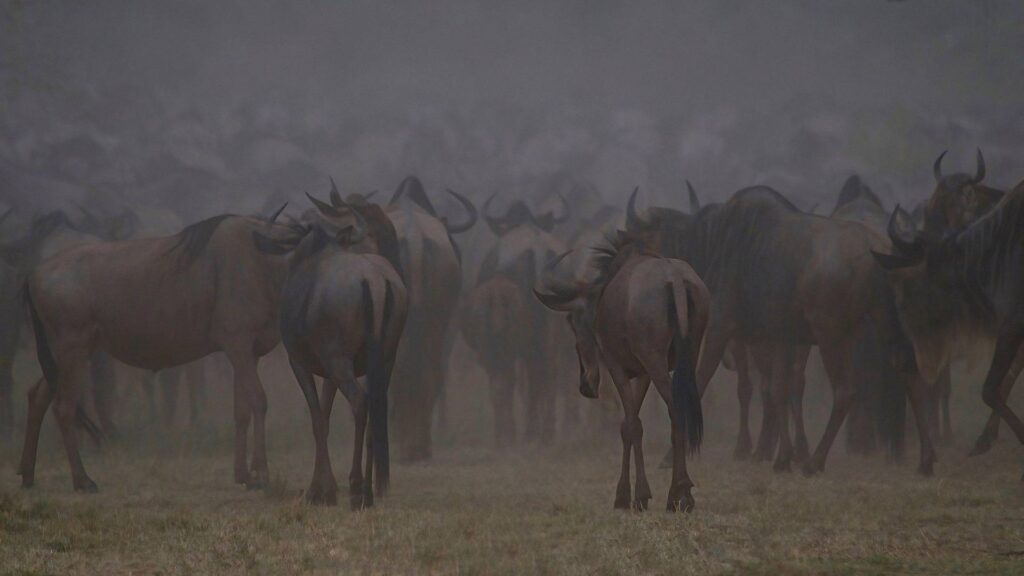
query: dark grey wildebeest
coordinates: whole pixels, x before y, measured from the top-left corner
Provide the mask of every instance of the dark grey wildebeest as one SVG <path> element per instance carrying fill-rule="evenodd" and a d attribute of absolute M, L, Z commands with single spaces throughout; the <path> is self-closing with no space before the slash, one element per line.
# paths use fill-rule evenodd
<path fill-rule="evenodd" d="M 994 340 L 994 353 L 982 389 L 983 400 L 1010 428 L 1020 442 L 1024 444 L 1024 425 L 1007 403 L 1007 377 L 1024 342 L 1024 224 L 1024 183 L 1020 183 L 992 209 L 962 230 L 942 237 L 917 231 L 909 215 L 898 206 L 893 213 L 889 228 L 893 253 L 875 253 L 876 258 L 889 272 L 888 276 L 896 292 L 901 320 L 911 338 L 918 365 L 933 378 L 948 360 L 956 335 Z"/>
<path fill-rule="evenodd" d="M 395 434 L 402 460 L 411 461 L 429 459 L 432 454 L 432 420 L 434 409 L 443 393 L 446 366 L 453 338 L 450 328 L 462 286 L 462 268 L 460 251 L 452 236 L 470 230 L 477 221 L 477 210 L 469 200 L 451 190 L 445 190 L 462 205 L 468 215 L 460 222 L 451 222 L 437 212 L 418 178 L 411 176 L 403 180 L 385 208 L 397 234 L 401 266 L 409 297 L 409 313 L 395 370 L 395 385 L 392 390 Z"/>
<path fill-rule="evenodd" d="M 223 215 L 201 221 L 172 236 L 75 246 L 43 262 L 28 279 L 26 294 L 36 336 L 37 353 L 45 378 L 30 394 L 25 444 L 20 467 L 23 486 L 32 486 L 41 421 L 52 400 L 71 468 L 74 489 L 95 492 L 96 484 L 89 478 L 79 455 L 74 415 L 93 352 L 100 350 L 129 365 L 154 371 L 180 365 L 223 350 L 234 370 L 235 480 L 253 487 L 263 485 L 269 477 L 265 448 L 266 396 L 257 372 L 258 359 L 278 345 L 278 301 L 287 270 L 286 259 L 259 251 L 253 232 L 284 241 L 296 235 L 295 227 L 257 218 Z M 247 433 L 252 420 L 254 441 L 251 472 L 247 464 Z"/>
<path fill-rule="evenodd" d="M 565 251 L 564 244 L 543 228 L 565 221 L 568 210 L 560 216 L 546 214 L 538 219 L 523 201 L 514 201 L 501 218 L 488 212 L 494 195 L 484 205 L 483 217 L 498 240 L 486 255 L 478 273 L 477 283 L 470 296 L 463 328 L 467 344 L 473 349 L 487 374 L 493 394 L 498 444 L 506 444 L 516 440 L 514 411 L 517 365 L 525 371 L 526 439 L 532 441 L 547 442 L 554 438 L 556 419 L 554 383 L 557 379 L 557 363 L 555 353 L 560 350 L 559 339 L 565 337 L 564 325 L 558 322 L 530 295 L 546 262 Z"/>
<path fill-rule="evenodd" d="M 821 471 L 837 433 L 858 394 L 859 359 L 856 344 L 863 338 L 881 339 L 886 350 L 897 351 L 906 348 L 883 272 L 873 262 L 869 251 L 886 245 L 885 239 L 862 224 L 806 214 L 773 189 L 759 186 L 740 190 L 717 210 L 702 210 L 686 231 L 671 241 L 678 254 L 692 265 L 715 296 L 704 349 L 697 374 L 702 394 L 711 379 L 730 340 L 769 346 L 771 362 L 771 399 L 781 435 L 774 468 L 788 471 L 793 453 L 788 428 L 790 390 L 795 353 L 802 347 L 818 345 L 833 391 L 832 413 L 820 442 L 803 467 L 808 475 Z M 926 386 L 915 373 L 908 385 L 921 439 L 920 472 L 930 475 L 935 459 L 924 408 Z"/>
<path fill-rule="evenodd" d="M 614 504 L 616 508 L 646 509 L 652 495 L 646 476 L 642 445 L 643 429 L 639 411 L 651 381 L 668 406 L 672 422 L 673 473 L 666 509 L 689 511 L 693 509 L 692 482 L 686 470 L 686 451 L 699 449 L 703 432 L 703 419 L 695 372 L 712 298 L 705 285 L 689 265 L 682 261 L 662 258 L 644 250 L 640 244 L 623 235 L 618 237 L 595 258 L 600 275 L 593 283 L 568 284 L 549 281 L 534 295 L 549 309 L 567 313 L 575 336 L 580 368 L 580 391 L 585 397 L 596 398 L 599 392 L 601 363 L 606 367 L 614 382 L 623 406 L 625 418 L 620 430 L 623 450 L 621 471 Z M 631 500 L 630 472 L 631 450 L 636 470 L 636 488 Z"/>
<path fill-rule="evenodd" d="M 335 504 L 337 488 L 330 462 L 327 438 L 334 391 L 340 390 L 350 404 L 355 422 L 353 458 L 349 480 L 350 504 L 353 509 L 373 506 L 375 470 L 377 495 L 382 494 L 389 483 L 388 388 L 407 313 L 408 299 L 404 283 L 394 266 L 381 254 L 383 244 L 392 249 L 397 245 L 394 229 L 377 206 L 346 206 L 337 199 L 332 206 L 317 205 L 323 210 L 320 221 L 312 225 L 300 243 L 276 243 L 270 238 L 262 242 L 271 251 L 290 254 L 288 277 L 283 288 L 281 312 L 281 335 L 294 373 L 309 407 L 316 450 L 313 478 L 305 497 L 312 503 Z M 372 225 L 388 229 L 375 237 L 369 237 L 364 211 L 378 215 Z M 324 377 L 324 405 L 317 396 L 314 376 Z M 362 469 L 364 437 L 366 449 L 365 474 Z M 356 378 L 366 375 L 365 385 Z"/>

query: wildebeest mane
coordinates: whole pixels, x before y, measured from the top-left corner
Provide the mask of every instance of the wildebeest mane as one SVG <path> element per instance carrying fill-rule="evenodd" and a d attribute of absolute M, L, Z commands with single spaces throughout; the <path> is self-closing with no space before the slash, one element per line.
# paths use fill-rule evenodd
<path fill-rule="evenodd" d="M 222 214 L 191 224 L 178 233 L 178 240 L 168 253 L 177 255 L 179 264 L 183 267 L 191 266 L 199 257 L 222 222 L 235 215 L 227 214 Z"/>
<path fill-rule="evenodd" d="M 955 261 L 957 279 L 966 291 L 973 311 L 987 314 L 990 321 L 996 312 L 992 297 L 1002 289 L 1013 288 L 1007 283 L 1020 282 L 1013 276 L 1022 274 L 1019 249 L 1024 248 L 1024 183 L 1002 198 L 1000 203 L 970 226 L 946 242 L 944 249 L 940 251 L 940 257 L 949 256 L 949 246 L 955 247 L 952 251 Z"/>
<path fill-rule="evenodd" d="M 598 275 L 592 284 L 599 286 L 606 284 L 616 275 L 628 258 L 635 254 L 645 252 L 638 236 L 622 230 L 618 230 L 605 235 L 605 244 L 591 247 L 592 256 L 591 263 L 598 273 Z"/>
<path fill-rule="evenodd" d="M 859 199 L 863 199 L 881 208 L 883 207 L 881 200 L 868 186 L 864 185 L 858 174 L 849 177 L 843 186 L 835 206 L 834 211 L 846 205 Z"/>

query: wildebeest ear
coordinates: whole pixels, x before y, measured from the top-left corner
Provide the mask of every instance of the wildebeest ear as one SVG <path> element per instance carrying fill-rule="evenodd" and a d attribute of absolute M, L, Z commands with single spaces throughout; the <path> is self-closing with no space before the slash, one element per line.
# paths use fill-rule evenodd
<path fill-rule="evenodd" d="M 897 255 L 881 253 L 871 250 L 872 254 L 880 266 L 886 270 L 897 270 L 911 267 L 919 264 L 923 259 L 904 255 Z"/>
<path fill-rule="evenodd" d="M 554 311 L 565 312 L 571 311 L 575 308 L 578 297 L 574 294 L 553 294 L 541 292 L 534 288 L 533 292 L 536 298 L 546 307 Z"/>
<path fill-rule="evenodd" d="M 289 253 L 295 248 L 294 244 L 281 242 L 254 231 L 253 236 L 254 242 L 257 250 L 262 253 L 272 255 L 283 255 Z"/>

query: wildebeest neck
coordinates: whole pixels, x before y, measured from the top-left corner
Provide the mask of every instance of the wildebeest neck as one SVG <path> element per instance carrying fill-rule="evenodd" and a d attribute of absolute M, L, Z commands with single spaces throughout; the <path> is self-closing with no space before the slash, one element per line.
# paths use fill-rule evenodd
<path fill-rule="evenodd" d="M 197 260 L 222 222 L 229 218 L 238 216 L 225 214 L 209 218 L 188 226 L 178 234 L 178 239 L 169 252 L 171 254 L 177 254 L 179 265 L 185 269 Z"/>

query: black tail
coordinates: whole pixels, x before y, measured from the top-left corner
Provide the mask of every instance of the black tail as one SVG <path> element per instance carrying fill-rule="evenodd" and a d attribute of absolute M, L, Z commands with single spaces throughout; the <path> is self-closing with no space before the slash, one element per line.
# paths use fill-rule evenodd
<path fill-rule="evenodd" d="M 675 412 L 677 416 L 676 426 L 686 433 L 688 448 L 691 453 L 699 452 L 703 436 L 703 416 L 700 395 L 698 390 L 695 372 L 697 358 L 690 358 L 693 348 L 690 344 L 689 339 L 681 333 L 683 328 L 679 324 L 678 307 L 680 303 L 676 302 L 673 287 L 670 283 L 668 287 L 669 303 L 669 319 L 673 332 L 675 363 L 672 378 L 672 395 Z M 684 304 L 688 309 L 687 318 L 692 317 L 692 308 L 688 297 Z"/>
<path fill-rule="evenodd" d="M 373 302 L 369 284 L 365 279 L 362 284 L 362 290 L 364 306 L 364 326 L 368 340 L 366 366 L 366 379 L 368 392 L 369 421 L 372 438 L 372 449 L 378 488 L 386 490 L 389 484 L 388 398 L 389 373 L 383 358 L 381 341 L 387 328 L 394 305 L 394 297 L 390 283 L 385 283 L 385 299 L 380 333 L 376 333 L 373 318 Z"/>
<path fill-rule="evenodd" d="M 30 287 L 26 284 L 24 288 L 24 296 L 26 305 L 29 309 L 33 325 L 36 341 L 37 357 L 44 376 L 47 381 L 47 385 L 51 394 L 56 392 L 58 373 L 58 368 L 52 350 L 49 345 L 44 326 L 33 303 Z"/>

